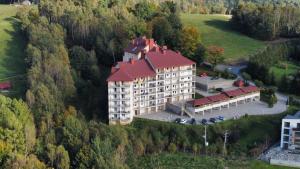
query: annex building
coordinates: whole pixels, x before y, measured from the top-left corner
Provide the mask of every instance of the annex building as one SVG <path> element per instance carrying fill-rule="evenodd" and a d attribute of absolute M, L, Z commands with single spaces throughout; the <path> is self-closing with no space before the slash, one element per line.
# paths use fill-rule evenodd
<path fill-rule="evenodd" d="M 300 150 L 300 111 L 293 115 L 288 115 L 282 119 L 281 137 L 281 141 L 280 146 L 282 149 L 296 150 Z"/>
<path fill-rule="evenodd" d="M 218 94 L 198 99 L 193 100 L 186 103 L 185 109 L 189 111 L 190 113 L 195 114 L 203 114 L 203 116 L 206 112 L 210 112 L 213 110 L 220 110 L 223 108 L 228 108 L 231 106 L 236 106 L 239 104 L 247 103 L 248 102 L 255 101 L 260 99 L 260 90 L 258 87 L 254 86 L 245 86 L 247 87 L 242 87 L 232 90 L 224 91 Z"/>
<path fill-rule="evenodd" d="M 118 123 L 123 124 L 127 124 L 131 122 L 134 116 L 166 109 L 166 103 L 170 103 L 185 100 L 190 100 L 194 97 L 195 91 L 195 85 L 196 63 L 183 56 L 178 52 L 170 50 L 165 46 L 162 47 L 156 44 L 153 39 L 147 39 L 145 36 L 132 40 L 132 41 L 125 50 L 122 62 L 118 62 L 111 70 L 111 73 L 107 80 L 108 86 L 108 101 L 109 123 L 114 124 Z"/>

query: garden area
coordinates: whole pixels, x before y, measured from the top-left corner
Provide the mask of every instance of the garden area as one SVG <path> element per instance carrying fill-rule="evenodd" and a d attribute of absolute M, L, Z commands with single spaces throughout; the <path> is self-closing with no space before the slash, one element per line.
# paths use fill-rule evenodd
<path fill-rule="evenodd" d="M 279 81 L 284 75 L 288 76 L 293 75 L 300 71 L 300 63 L 299 63 L 295 61 L 283 61 L 271 67 L 270 71 L 274 73 L 276 80 Z"/>

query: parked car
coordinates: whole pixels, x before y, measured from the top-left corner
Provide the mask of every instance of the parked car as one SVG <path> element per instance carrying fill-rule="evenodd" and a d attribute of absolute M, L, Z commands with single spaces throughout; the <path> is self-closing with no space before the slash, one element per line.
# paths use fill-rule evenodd
<path fill-rule="evenodd" d="M 208 123 L 206 119 L 202 119 L 201 123 L 204 125 L 207 125 Z"/>
<path fill-rule="evenodd" d="M 223 88 L 216 88 L 215 90 L 219 92 L 223 92 Z"/>
<path fill-rule="evenodd" d="M 210 118 L 209 121 L 213 123 L 216 123 L 216 118 Z"/>
<path fill-rule="evenodd" d="M 226 119 L 222 116 L 219 116 L 215 118 L 219 120 L 221 121 L 224 121 Z"/>
<path fill-rule="evenodd" d="M 195 118 L 193 118 L 190 120 L 190 124 L 195 125 L 198 123 L 196 121 Z"/>
<path fill-rule="evenodd" d="M 181 119 L 182 118 L 177 118 L 173 121 L 176 123 L 180 123 Z"/>
<path fill-rule="evenodd" d="M 187 120 L 185 119 L 181 119 L 179 123 L 182 124 L 186 124 L 187 122 Z"/>

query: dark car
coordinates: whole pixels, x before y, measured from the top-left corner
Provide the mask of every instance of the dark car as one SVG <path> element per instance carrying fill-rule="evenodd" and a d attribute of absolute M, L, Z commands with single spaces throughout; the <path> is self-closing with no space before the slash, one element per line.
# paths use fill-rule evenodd
<path fill-rule="evenodd" d="M 182 118 L 177 118 L 173 121 L 176 123 L 180 123 L 181 119 Z"/>
<path fill-rule="evenodd" d="M 210 118 L 209 121 L 213 123 L 216 123 L 216 119 L 214 118 Z"/>
<path fill-rule="evenodd" d="M 221 121 L 224 121 L 226 119 L 222 116 L 218 116 L 217 119 Z"/>
<path fill-rule="evenodd" d="M 208 124 L 206 119 L 202 119 L 201 123 L 204 125 L 207 125 Z"/>
<path fill-rule="evenodd" d="M 195 118 L 193 118 L 190 120 L 190 124 L 195 125 L 196 125 L 196 121 Z"/>
<path fill-rule="evenodd" d="M 219 92 L 223 92 L 223 88 L 216 88 L 215 90 Z"/>

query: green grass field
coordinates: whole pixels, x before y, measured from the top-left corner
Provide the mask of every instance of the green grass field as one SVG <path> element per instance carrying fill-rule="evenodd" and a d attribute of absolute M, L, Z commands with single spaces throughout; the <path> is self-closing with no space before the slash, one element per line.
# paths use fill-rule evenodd
<path fill-rule="evenodd" d="M 231 169 L 293 169 L 289 167 L 277 166 L 273 166 L 261 161 L 255 160 L 231 160 L 218 157 L 199 156 L 199 155 L 194 156 L 190 154 L 177 153 L 179 154 L 169 154 L 149 155 L 145 156 L 138 160 L 138 164 L 139 168 L 146 169 L 154 169 L 158 168 L 163 169 L 184 169 L 188 168 L 193 169 L 222 169 L 226 168 Z"/>
<path fill-rule="evenodd" d="M 8 5 L 0 5 L 0 82 L 9 81 L 11 82 L 13 86 L 12 90 L 8 93 L 3 93 L 6 95 L 20 97 L 24 92 L 26 81 L 24 56 L 25 58 L 25 51 L 24 51 L 26 43 L 24 38 L 20 31 L 20 26 L 18 20 L 14 17 L 17 11 L 17 7 Z"/>
<path fill-rule="evenodd" d="M 253 39 L 233 30 L 231 27 L 229 22 L 230 18 L 229 16 L 219 15 L 211 15 L 189 14 L 182 14 L 181 17 L 184 25 L 190 25 L 198 27 L 199 29 L 202 42 L 205 46 L 214 45 L 220 46 L 225 49 L 224 56 L 228 62 L 232 61 L 243 60 L 247 59 L 249 55 L 264 47 L 265 43 L 261 41 Z"/>
<path fill-rule="evenodd" d="M 274 74 L 276 78 L 276 80 L 280 80 L 282 76 L 286 75 L 289 76 L 287 75 L 292 75 L 298 72 L 299 70 L 300 72 L 300 64 L 295 62 L 291 62 L 285 61 L 287 62 L 281 62 L 279 66 L 279 64 L 272 67 L 270 71 L 273 72 L 274 72 Z"/>

